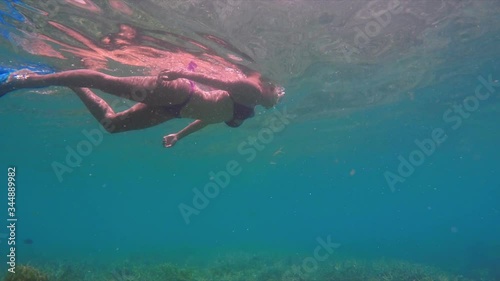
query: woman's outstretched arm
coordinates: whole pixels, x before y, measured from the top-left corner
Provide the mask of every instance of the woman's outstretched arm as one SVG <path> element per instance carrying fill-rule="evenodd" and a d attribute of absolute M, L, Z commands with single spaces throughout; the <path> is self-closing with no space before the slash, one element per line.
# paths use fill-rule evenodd
<path fill-rule="evenodd" d="M 164 136 L 163 143 L 165 147 L 172 147 L 179 140 L 190 134 L 195 132 L 203 128 L 209 124 L 209 123 L 206 122 L 201 120 L 196 120 L 191 123 L 183 129 L 177 133 L 171 134 Z"/>
<path fill-rule="evenodd" d="M 231 88 L 234 83 L 224 80 L 215 78 L 199 73 L 189 72 L 181 70 L 182 71 L 165 70 L 160 73 L 158 77 L 166 81 L 170 81 L 178 79 L 183 78 L 206 85 L 210 87 L 219 89 L 227 91 Z"/>

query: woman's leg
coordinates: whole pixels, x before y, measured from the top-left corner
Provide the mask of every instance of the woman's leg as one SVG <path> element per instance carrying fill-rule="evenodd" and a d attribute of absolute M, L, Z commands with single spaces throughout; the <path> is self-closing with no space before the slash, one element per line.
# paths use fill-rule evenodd
<path fill-rule="evenodd" d="M 138 102 L 149 104 L 164 104 L 165 97 L 160 95 L 150 95 L 157 89 L 157 76 L 151 76 L 115 77 L 91 70 L 83 69 L 81 70 L 74 70 L 66 71 L 50 74 L 40 75 L 24 70 L 11 74 L 8 80 L 0 86 L 0 93 L 6 94 L 8 92 L 19 89 L 28 88 L 39 88 L 51 86 L 63 86 L 75 88 L 95 88 L 110 94 Z"/>
<path fill-rule="evenodd" d="M 139 103 L 127 110 L 117 113 L 110 107 L 108 103 L 87 88 L 70 88 L 75 92 L 98 122 L 110 133 L 116 133 L 125 131 L 142 129 L 154 126 L 174 118 L 173 116 L 163 111 L 161 107 L 150 106 L 142 103 Z"/>

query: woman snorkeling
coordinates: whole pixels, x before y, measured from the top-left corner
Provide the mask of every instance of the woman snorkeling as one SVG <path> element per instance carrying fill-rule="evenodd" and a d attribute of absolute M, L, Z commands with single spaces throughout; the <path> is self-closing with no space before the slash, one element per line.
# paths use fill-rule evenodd
<path fill-rule="evenodd" d="M 14 90 L 30 88 L 40 88 L 52 86 L 63 86 L 71 88 L 83 102 L 93 116 L 108 132 L 113 133 L 142 129 L 154 126 L 175 118 L 190 118 L 196 120 L 178 132 L 164 136 L 163 143 L 165 147 L 171 147 L 180 139 L 211 124 L 224 122 L 231 127 L 238 127 L 248 118 L 254 116 L 254 109 L 258 104 L 268 109 L 277 104 L 284 94 L 284 89 L 266 81 L 257 73 L 246 78 L 234 81 L 226 81 L 190 71 L 182 70 L 178 71 L 170 70 L 163 71 L 157 76 L 145 76 L 117 77 L 86 69 L 65 71 L 49 74 L 40 74 L 24 69 L 5 76 L 4 82 L 0 84 L 0 97 Z M 138 102 L 129 109 L 116 114 L 109 104 L 89 89 L 97 89 L 115 96 Z M 205 91 L 196 86 L 193 81 L 215 89 L 210 91 Z"/>

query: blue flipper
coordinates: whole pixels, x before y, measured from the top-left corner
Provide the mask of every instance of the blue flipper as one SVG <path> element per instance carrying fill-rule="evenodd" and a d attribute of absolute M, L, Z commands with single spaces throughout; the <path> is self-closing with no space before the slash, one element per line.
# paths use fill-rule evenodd
<path fill-rule="evenodd" d="M 0 98 L 4 96 L 8 91 L 8 87 L 7 87 L 4 85 L 3 84 L 7 82 L 7 80 L 12 72 L 16 71 L 15 70 L 10 68 L 5 68 L 0 66 Z M 3 89 L 4 88 L 6 89 Z"/>
<path fill-rule="evenodd" d="M 41 65 L 24 65 L 19 68 L 21 69 L 16 69 L 5 67 L 0 66 L 0 98 L 7 94 L 9 92 L 14 90 L 13 86 L 7 85 L 6 83 L 11 74 L 24 69 L 39 74 L 47 74 L 52 73 L 55 71 L 53 69 L 47 66 Z"/>
<path fill-rule="evenodd" d="M 3 73 L 1 74 L 0 75 L 0 84 L 4 83 L 7 79 L 9 77 L 10 73 Z"/>
<path fill-rule="evenodd" d="M 16 70 L 11 68 L 7 68 L 0 66 L 0 83 L 3 83 L 4 82 L 4 78 L 5 80 L 10 74 L 11 73 Z M 5 78 L 3 77 L 6 76 Z"/>

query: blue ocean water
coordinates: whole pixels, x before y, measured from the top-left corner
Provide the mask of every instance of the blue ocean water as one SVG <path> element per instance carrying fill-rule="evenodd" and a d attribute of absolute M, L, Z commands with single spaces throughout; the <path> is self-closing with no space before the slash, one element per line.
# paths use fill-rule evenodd
<path fill-rule="evenodd" d="M 500 182 L 498 178 L 500 93 L 499 17 L 500 6 L 497 1 L 391 1 L 287 1 L 201 0 L 179 1 L 74 0 L 20 1 L 3 0 L 0 5 L 0 64 L 5 68 L 30 68 L 56 71 L 87 68 L 118 76 L 150 75 L 166 68 L 186 68 L 189 61 L 197 60 L 198 70 L 217 76 L 236 75 L 249 68 L 258 71 L 287 88 L 286 98 L 272 110 L 258 108 L 256 116 L 237 129 L 215 124 L 180 141 L 173 148 L 162 148 L 162 136 L 182 129 L 190 120 L 174 120 L 149 129 L 113 134 L 106 133 L 72 92 L 61 87 L 17 91 L 0 98 L 0 131 L 4 192 L 0 249 L 3 272 L 11 268 L 9 236 L 15 237 L 15 266 L 34 265 L 56 280 L 140 280 L 137 267 L 166 263 L 203 266 L 230 259 L 227 275 L 172 280 L 500 280 Z M 333 277 L 346 259 L 362 262 L 393 261 L 410 264 L 403 272 L 412 272 L 410 265 L 428 266 L 456 277 L 407 277 L 362 277 Z M 15 232 L 9 231 L 8 170 L 15 166 Z M 243 259 L 248 267 L 254 266 L 248 256 L 261 258 L 257 266 L 277 269 L 272 278 L 252 274 L 234 264 L 234 260 Z M 66 263 L 87 273 L 65 279 L 55 269 Z M 103 93 L 101 94 L 119 112 L 132 104 Z M 293 277 L 284 273 L 298 266 L 306 273 Z M 271 129 L 272 118 L 282 118 L 283 128 Z M 329 247 L 321 248 L 325 258 L 318 258 L 315 250 L 327 240 Z M 119 273 L 117 268 L 130 268 L 131 273 Z M 162 280 L 146 276 L 145 280 Z"/>

